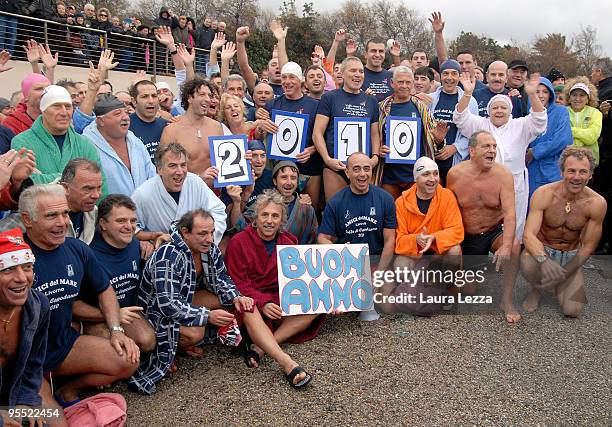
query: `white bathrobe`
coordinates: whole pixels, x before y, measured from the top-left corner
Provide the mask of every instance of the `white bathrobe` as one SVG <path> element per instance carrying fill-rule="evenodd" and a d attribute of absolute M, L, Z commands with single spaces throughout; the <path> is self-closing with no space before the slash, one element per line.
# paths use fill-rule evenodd
<path fill-rule="evenodd" d="M 500 127 L 494 126 L 489 119 L 471 113 L 466 108 L 461 114 L 456 109 L 452 119 L 462 134 L 468 137 L 478 131 L 489 131 L 495 138 L 498 146 L 496 162 L 504 165 L 512 172 L 514 180 L 516 223 L 516 238 L 522 243 L 523 232 L 526 220 L 529 199 L 528 174 L 525 162 L 525 157 L 528 146 L 533 140 L 546 131 L 547 125 L 547 112 L 531 112 L 528 116 L 515 119 L 511 118 L 508 123 Z"/>
<path fill-rule="evenodd" d="M 148 180 L 136 189 L 131 197 L 137 207 L 137 215 L 140 227 L 147 231 L 169 233 L 171 223 L 189 211 L 200 208 L 210 213 L 214 219 L 215 225 L 214 242 L 218 245 L 221 240 L 226 229 L 226 221 L 227 217 L 224 204 L 198 175 L 188 172 L 182 187 L 178 204 L 165 188 L 159 174 Z"/>

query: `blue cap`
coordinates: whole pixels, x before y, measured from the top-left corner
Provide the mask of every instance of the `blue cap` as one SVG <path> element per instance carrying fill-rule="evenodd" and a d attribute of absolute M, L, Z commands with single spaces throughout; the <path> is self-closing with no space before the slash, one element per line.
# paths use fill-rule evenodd
<path fill-rule="evenodd" d="M 446 70 L 450 69 L 455 70 L 460 73 L 461 73 L 461 67 L 459 63 L 455 60 L 451 59 L 447 59 L 449 60 L 444 61 L 441 66 L 440 69 L 440 73 L 441 73 Z"/>
<path fill-rule="evenodd" d="M 264 145 L 262 141 L 253 139 L 255 140 L 253 140 L 249 141 L 248 145 L 248 149 L 252 151 L 253 151 L 257 150 L 266 151 L 265 145 Z"/>

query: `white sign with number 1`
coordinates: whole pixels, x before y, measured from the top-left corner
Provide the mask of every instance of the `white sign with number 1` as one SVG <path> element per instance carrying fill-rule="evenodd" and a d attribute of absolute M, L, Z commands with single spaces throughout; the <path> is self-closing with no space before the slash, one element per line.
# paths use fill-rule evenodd
<path fill-rule="evenodd" d="M 352 153 L 359 152 L 363 152 L 370 156 L 370 120 L 367 118 L 359 118 L 337 117 L 334 120 L 334 158 L 341 161 L 345 162 Z"/>

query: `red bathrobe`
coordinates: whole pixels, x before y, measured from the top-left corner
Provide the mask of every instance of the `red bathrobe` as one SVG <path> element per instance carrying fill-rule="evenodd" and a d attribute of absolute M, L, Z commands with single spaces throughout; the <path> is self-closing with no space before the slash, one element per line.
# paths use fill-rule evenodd
<path fill-rule="evenodd" d="M 269 256 L 262 240 L 253 226 L 248 226 L 245 230 L 238 233 L 229 242 L 224 257 L 226 266 L 232 279 L 242 295 L 253 298 L 259 310 L 266 304 L 270 302 L 280 305 L 279 297 L 276 247 L 271 256 Z M 292 343 L 301 343 L 314 339 L 317 335 L 325 319 L 325 315 L 321 315 L 313 321 L 308 329 L 290 338 L 287 342 Z M 288 232 L 281 232 L 277 239 L 277 245 L 297 245 L 297 238 Z M 278 322 L 273 321 L 262 314 L 264 320 L 271 330 L 275 330 L 278 326 Z"/>

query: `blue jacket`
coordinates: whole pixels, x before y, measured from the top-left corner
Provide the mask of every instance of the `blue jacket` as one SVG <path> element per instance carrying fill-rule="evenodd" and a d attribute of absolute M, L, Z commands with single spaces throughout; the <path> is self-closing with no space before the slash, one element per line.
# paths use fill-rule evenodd
<path fill-rule="evenodd" d="M 42 402 L 39 393 L 43 375 L 43 366 L 47 345 L 47 335 L 50 317 L 49 304 L 47 297 L 37 290 L 30 289 L 30 293 L 23 307 L 18 348 L 12 371 L 12 376 L 8 402 L 0 402 L 4 406 L 13 407 L 17 405 L 40 406 Z M 4 380 L 0 369 L 0 384 Z M 0 418 L 0 427 L 3 422 Z"/>
<path fill-rule="evenodd" d="M 123 194 L 129 197 L 134 191 L 138 187 L 149 179 L 157 175 L 155 167 L 152 163 L 148 152 L 141 140 L 129 130 L 126 137 L 128 153 L 131 166 L 129 170 L 112 147 L 111 147 L 98 130 L 96 122 L 94 121 L 84 129 L 83 135 L 91 140 L 99 153 L 101 166 L 104 171 L 107 178 L 106 182 L 108 194 Z"/>
<path fill-rule="evenodd" d="M 530 198 L 537 188 L 542 185 L 560 180 L 561 176 L 560 168 L 558 164 L 561 153 L 565 147 L 573 144 L 573 139 L 570 122 L 569 114 L 566 107 L 555 104 L 555 100 L 556 96 L 552 84 L 548 79 L 541 77 L 540 84 L 545 85 L 550 93 L 550 99 L 547 108 L 547 113 L 548 119 L 546 132 L 535 139 L 528 147 L 532 149 L 533 157 L 532 162 L 528 165 L 529 183 L 529 196 Z"/>
<path fill-rule="evenodd" d="M 453 143 L 457 149 L 457 151 L 454 155 L 453 160 L 453 166 L 469 158 L 469 151 L 468 146 L 469 140 L 469 136 L 465 136 L 457 129 L 455 140 Z M 435 92 L 430 94 L 432 98 L 432 103 L 429 105 L 430 111 L 434 111 L 439 101 L 441 92 L 443 88 L 440 85 Z M 473 115 L 478 115 L 478 104 L 475 99 L 471 97 L 468 105 L 468 109 Z M 463 97 L 464 91 L 461 87 L 457 86 L 458 96 L 458 101 Z"/>

